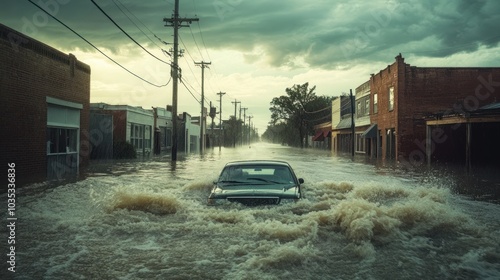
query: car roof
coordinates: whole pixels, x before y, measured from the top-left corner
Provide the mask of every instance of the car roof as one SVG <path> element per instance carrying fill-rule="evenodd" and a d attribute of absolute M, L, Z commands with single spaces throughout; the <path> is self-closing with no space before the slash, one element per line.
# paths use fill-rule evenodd
<path fill-rule="evenodd" d="M 230 166 L 249 165 L 269 165 L 282 166 L 291 167 L 289 163 L 284 161 L 274 160 L 242 160 L 240 161 L 236 161 L 228 162 L 226 165 L 226 167 Z"/>

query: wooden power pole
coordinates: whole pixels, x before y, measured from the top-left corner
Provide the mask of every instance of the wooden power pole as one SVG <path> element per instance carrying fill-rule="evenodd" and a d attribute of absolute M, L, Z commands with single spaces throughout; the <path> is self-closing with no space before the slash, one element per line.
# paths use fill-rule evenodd
<path fill-rule="evenodd" d="M 171 18 L 164 18 L 165 26 L 173 27 L 174 31 L 174 42 L 173 55 L 174 59 L 171 72 L 173 81 L 172 109 L 172 140 L 171 161 L 177 161 L 178 137 L 177 113 L 178 93 L 178 81 L 179 73 L 178 58 L 179 54 L 178 47 L 178 29 L 181 27 L 188 27 L 190 23 L 194 21 L 198 21 L 198 18 L 179 18 L 179 0 L 175 0 L 174 13 Z"/>
<path fill-rule="evenodd" d="M 216 94 L 219 95 L 219 103 L 220 101 L 219 110 L 219 151 L 221 151 L 222 137 L 222 97 L 227 93 L 223 92 L 220 92 Z"/>
<path fill-rule="evenodd" d="M 355 125 L 354 118 L 355 108 L 354 101 L 355 101 L 354 97 L 352 93 L 352 89 L 350 89 L 350 96 L 351 114 L 351 124 L 352 142 L 352 149 L 351 154 L 354 158 L 355 152 L 355 140 L 356 142 L 355 135 Z"/>
<path fill-rule="evenodd" d="M 195 62 L 195 65 L 200 65 L 202 72 L 201 94 L 201 104 L 200 125 L 200 153 L 204 153 L 205 149 L 205 126 L 204 105 L 204 69 L 209 66 L 206 66 L 211 64 L 211 62 L 206 62 L 203 61 L 199 62 Z"/>

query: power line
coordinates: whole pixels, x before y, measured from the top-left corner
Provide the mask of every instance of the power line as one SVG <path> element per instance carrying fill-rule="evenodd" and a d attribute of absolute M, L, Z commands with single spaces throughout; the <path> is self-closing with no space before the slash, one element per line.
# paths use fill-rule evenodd
<path fill-rule="evenodd" d="M 199 22 L 197 22 L 198 27 L 200 34 L 200 36 L 202 40 L 202 42 L 205 48 L 205 52 L 206 50 L 207 55 L 211 61 L 210 56 L 208 52 L 208 49 L 205 43 L 203 35 L 201 29 Z"/>
<path fill-rule="evenodd" d="M 209 61 L 213 61 L 210 56 L 208 49 L 205 42 L 201 28 L 201 26 L 199 22 L 197 22 L 197 24 L 202 42 L 205 49 L 205 51 L 209 59 Z M 218 76 L 217 74 L 216 67 L 212 67 L 208 69 L 210 73 L 214 72 L 215 75 Z M 211 80 L 212 79 L 208 79 L 209 86 L 213 93 L 214 92 L 215 92 L 212 87 Z M 196 15 L 197 13 L 197 11 L 195 1 L 193 0 L 193 8 Z M 220 87 L 217 83 L 217 86 L 219 89 L 220 92 Z M 212 76 L 213 78 L 213 75 Z"/>
<path fill-rule="evenodd" d="M 201 29 L 200 24 L 198 21 L 197 24 L 200 34 L 200 36 L 202 40 L 202 42 L 205 48 L 205 50 L 210 61 L 212 61 L 208 52 L 208 48 L 206 46 L 202 33 Z M 193 6 L 195 13 L 196 14 L 197 14 L 197 10 L 196 8 L 195 1 L 193 0 Z"/>
<path fill-rule="evenodd" d="M 125 6 L 118 0 L 113 0 L 113 2 L 118 9 L 125 15 L 134 26 L 139 30 L 154 44 L 159 48 L 161 49 L 161 47 L 146 34 L 124 11 L 117 3 L 121 3 L 120 4 L 123 8 L 127 10 L 128 14 L 129 13 L 138 21 L 149 30 L 149 32 L 153 34 L 156 38 L 156 35 L 139 19 Z"/>
<path fill-rule="evenodd" d="M 77 32 L 64 23 L 60 20 L 31 0 L 28 0 L 29 2 L 38 8 L 46 14 L 58 22 L 72 32 L 91 46 L 111 61 L 129 73 L 147 83 L 156 87 L 162 87 L 167 86 L 169 82 L 163 85 L 158 85 L 151 82 L 143 78 L 129 70 L 113 59 L 107 55 Z"/>
<path fill-rule="evenodd" d="M 151 56 L 164 63 L 171 66 L 171 63 L 165 61 L 159 58 L 150 52 L 146 49 L 139 43 L 134 39 L 124 30 L 102 9 L 94 0 L 91 0 L 91 1 L 107 18 L 119 29 L 131 40 L 146 52 L 151 55 Z"/>
<path fill-rule="evenodd" d="M 194 36 L 194 34 L 190 26 L 189 28 L 190 32 L 192 36 L 194 42 L 199 52 L 202 59 L 203 61 L 204 59 L 203 55 L 202 53 Z"/>
<path fill-rule="evenodd" d="M 194 64 L 195 62 L 195 61 L 191 55 L 191 54 L 184 43 L 181 36 L 179 34 L 179 38 L 182 44 L 189 56 L 193 61 Z M 187 64 L 187 65 L 194 77 L 195 76 L 196 76 L 193 70 L 190 65 L 189 61 L 187 61 L 187 59 L 184 55 L 185 60 L 186 58 Z M 187 82 L 188 85 L 196 92 L 198 91 L 190 84 L 185 80 L 187 79 L 183 79 L 183 81 Z M 195 78 L 196 83 L 201 87 L 201 84 Z M 211 101 L 209 98 L 205 98 L 210 102 Z M 201 96 L 202 95 L 198 93 L 198 95 L 199 95 Z"/>
<path fill-rule="evenodd" d="M 151 42 L 161 49 L 162 49 L 162 52 L 168 54 L 171 58 L 171 54 L 166 51 L 163 49 L 156 43 L 140 28 L 133 22 L 130 18 L 116 3 L 116 2 L 120 3 L 120 5 L 140 23 L 157 39 L 163 44 L 167 45 L 170 43 L 168 43 L 163 40 L 158 36 L 145 24 L 131 11 L 122 3 L 118 0 L 113 0 L 115 4 L 125 16 L 127 16 L 132 23 L 148 38 Z"/>
<path fill-rule="evenodd" d="M 186 89 L 197 102 L 201 105 L 201 103 L 194 95 L 186 85 L 185 82 L 181 82 L 184 86 Z"/>
<path fill-rule="evenodd" d="M 331 106 L 327 107 L 326 107 L 322 109 L 320 109 L 316 111 L 309 112 L 304 109 L 304 112 L 308 114 L 312 114 L 327 110 L 327 109 L 331 109 Z"/>
<path fill-rule="evenodd" d="M 183 41 L 181 36 L 180 35 L 178 36 L 184 48 L 184 50 L 186 50 L 193 63 L 195 62 L 195 61 L 191 55 L 189 51 L 186 47 L 186 46 Z M 190 65 L 192 64 L 188 61 L 187 64 L 188 67 L 193 75 L 194 77 L 195 75 L 195 74 Z M 186 60 L 185 56 L 183 56 Z"/>

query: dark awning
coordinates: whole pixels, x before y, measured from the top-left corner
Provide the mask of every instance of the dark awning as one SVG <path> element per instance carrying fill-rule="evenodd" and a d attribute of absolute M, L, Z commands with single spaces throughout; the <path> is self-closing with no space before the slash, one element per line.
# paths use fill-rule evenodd
<path fill-rule="evenodd" d="M 361 134 L 361 137 L 366 138 L 376 138 L 377 136 L 377 131 L 378 129 L 377 124 L 372 124 L 370 127 Z"/>
<path fill-rule="evenodd" d="M 311 139 L 314 141 L 324 141 L 324 139 L 330 137 L 331 135 L 331 131 L 329 130 L 327 131 L 320 131 L 316 132 L 315 136 Z"/>
<path fill-rule="evenodd" d="M 323 141 L 324 139 L 324 135 L 323 131 L 318 131 L 312 139 L 312 141 Z"/>

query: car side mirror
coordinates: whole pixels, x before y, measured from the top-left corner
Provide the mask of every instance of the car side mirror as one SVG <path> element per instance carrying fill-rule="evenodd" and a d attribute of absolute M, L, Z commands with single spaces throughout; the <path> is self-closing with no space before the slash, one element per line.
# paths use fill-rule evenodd
<path fill-rule="evenodd" d="M 303 184 L 304 183 L 304 179 L 303 178 L 299 178 L 298 180 L 300 184 Z"/>

